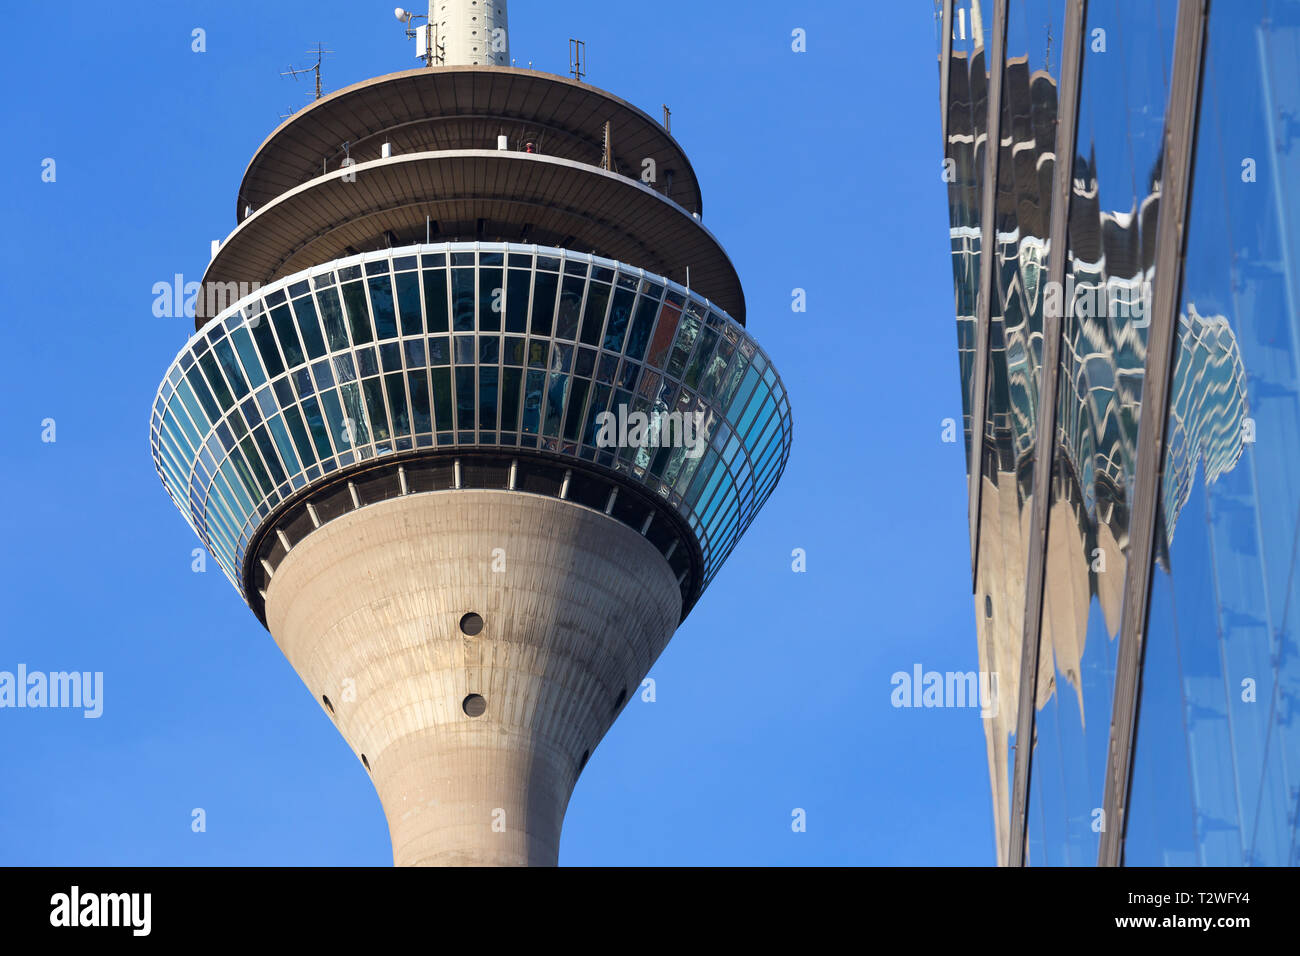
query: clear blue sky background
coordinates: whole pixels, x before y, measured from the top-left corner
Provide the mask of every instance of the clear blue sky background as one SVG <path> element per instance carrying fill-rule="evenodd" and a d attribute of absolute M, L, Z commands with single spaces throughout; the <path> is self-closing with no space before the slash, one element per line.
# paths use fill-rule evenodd
<path fill-rule="evenodd" d="M 706 224 L 726 246 L 746 286 L 750 326 L 784 376 L 796 417 L 793 458 L 773 498 L 654 669 L 657 702 L 632 701 L 588 764 L 568 809 L 561 864 L 982 864 L 994 859 L 988 776 L 978 711 L 893 709 L 889 676 L 896 671 L 977 669 L 961 445 L 940 442 L 940 420 L 961 415 L 940 139 L 935 31 L 930 3 L 664 2 L 650 6 L 587 0 L 514 1 L 511 51 L 521 64 L 564 74 L 570 35 L 587 41 L 590 80 L 657 116 L 665 102 L 706 192 Z M 277 75 L 325 40 L 327 90 L 418 64 L 386 1 L 152 3 L 20 6 L 7 9 L 0 53 L 5 102 L 2 354 L 4 358 L 1 669 L 104 671 L 105 712 L 97 721 L 70 710 L 0 710 L 0 864 L 391 864 L 387 828 L 369 777 L 219 570 L 191 573 L 192 534 L 160 488 L 148 451 L 148 415 L 160 376 L 193 329 L 188 320 L 153 317 L 153 283 L 202 277 L 211 241 L 234 228 L 234 193 L 249 157 L 290 106 L 306 104 L 310 84 Z M 791 312 L 793 288 L 808 289 L 808 313 Z M 807 573 L 791 572 L 791 549 L 807 549 Z M 790 51 L 794 27 L 808 31 L 808 53 Z M 207 53 L 191 53 L 192 28 L 207 30 Z M 194 807 L 206 809 L 207 833 L 190 832 Z M 42 419 L 57 420 L 57 442 L 41 443 Z M 43 158 L 57 160 L 57 183 L 41 182 Z M 794 807 L 807 810 L 807 833 L 791 832 Z"/>

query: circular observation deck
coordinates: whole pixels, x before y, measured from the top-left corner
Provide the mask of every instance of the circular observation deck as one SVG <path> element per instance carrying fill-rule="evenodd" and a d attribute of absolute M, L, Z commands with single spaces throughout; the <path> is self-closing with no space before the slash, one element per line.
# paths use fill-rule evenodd
<path fill-rule="evenodd" d="M 721 566 L 778 481 L 791 448 L 791 414 L 783 386 L 763 351 L 725 311 L 695 291 L 640 268 L 570 250 L 503 243 L 442 243 L 357 255 L 281 278 L 227 309 L 197 332 L 170 368 L 155 401 L 151 431 L 154 462 L 167 491 L 234 586 L 261 618 L 264 593 L 281 559 L 316 528 L 342 514 L 400 495 L 483 487 L 558 497 L 597 510 L 638 530 L 665 555 L 683 591 L 683 617 Z M 613 441 L 602 412 L 629 423 L 638 411 L 667 442 L 623 429 Z M 699 423 L 695 438 L 672 439 L 672 418 Z"/>
<path fill-rule="evenodd" d="M 648 170 L 654 175 L 649 185 L 693 214 L 703 212 L 700 184 L 684 151 L 664 127 L 638 108 L 601 89 L 567 77 L 516 67 L 451 66 L 408 70 L 366 80 L 322 97 L 289 118 L 268 136 L 250 161 L 239 189 L 236 217 L 241 222 L 248 206 L 254 211 L 292 189 L 339 166 L 347 156 L 360 163 L 382 157 L 382 144 L 389 143 L 393 154 L 496 148 L 498 135 L 506 135 L 510 151 L 523 152 L 530 142 L 537 153 L 599 167 L 604 151 L 605 124 L 609 122 L 613 151 L 611 171 L 642 181 Z"/>
<path fill-rule="evenodd" d="M 712 300 L 743 325 L 745 304 L 740 278 L 720 243 L 692 214 L 640 181 L 568 159 L 491 149 L 407 154 L 372 160 L 320 175 L 285 192 L 246 218 L 222 244 L 204 274 L 204 289 L 245 290 L 341 257 L 426 241 L 517 240 L 578 250 L 643 268 L 680 283 L 689 287 Z M 220 307 L 201 295 L 196 310 L 196 327 L 201 327 Z"/>

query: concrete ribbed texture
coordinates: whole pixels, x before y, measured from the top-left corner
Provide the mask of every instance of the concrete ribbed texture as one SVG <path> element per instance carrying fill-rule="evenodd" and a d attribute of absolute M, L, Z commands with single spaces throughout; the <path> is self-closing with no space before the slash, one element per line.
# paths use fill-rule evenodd
<path fill-rule="evenodd" d="M 681 593 L 666 561 L 645 538 L 613 519 L 566 501 L 508 491 L 466 490 L 411 495 L 370 505 L 326 524 L 296 545 L 279 566 L 266 593 L 269 631 L 318 702 L 328 696 L 339 731 L 367 761 L 390 827 L 396 865 L 555 865 L 563 816 L 585 752 L 593 751 L 626 699 L 630 699 L 675 630 L 681 612 Z M 460 631 L 460 619 L 470 611 L 482 615 L 484 630 L 471 638 Z M 486 713 L 471 719 L 461 707 L 470 693 L 486 698 Z"/>

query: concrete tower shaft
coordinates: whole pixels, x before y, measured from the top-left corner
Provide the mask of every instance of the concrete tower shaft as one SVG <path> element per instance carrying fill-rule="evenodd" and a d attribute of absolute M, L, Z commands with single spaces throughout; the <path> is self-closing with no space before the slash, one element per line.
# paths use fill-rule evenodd
<path fill-rule="evenodd" d="M 430 0 L 428 20 L 435 27 L 438 40 L 443 46 L 442 66 L 510 66 L 507 0 Z"/>
<path fill-rule="evenodd" d="M 267 593 L 268 628 L 291 663 L 371 773 L 389 823 L 396 865 L 555 865 L 564 813 L 581 768 L 669 640 L 679 620 L 682 596 L 668 563 L 644 537 L 607 516 L 571 502 L 506 491 L 466 490 L 419 494 L 364 507 L 311 533 L 284 559 Z M 465 614 L 478 614 L 483 624 L 461 627 Z"/>

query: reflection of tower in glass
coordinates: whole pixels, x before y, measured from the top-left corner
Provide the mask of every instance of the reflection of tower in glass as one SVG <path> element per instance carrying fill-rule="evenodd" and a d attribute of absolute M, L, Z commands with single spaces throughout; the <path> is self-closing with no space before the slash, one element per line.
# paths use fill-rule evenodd
<path fill-rule="evenodd" d="M 1017 712 L 1033 464 L 1036 454 L 1053 454 L 1043 619 L 1036 705 L 1042 709 L 1057 691 L 1057 674 L 1074 689 L 1082 717 L 1081 675 L 1091 602 L 1096 599 L 1112 639 L 1118 632 L 1128 540 L 1128 512 L 1143 381 L 1155 224 L 1159 201 L 1159 168 L 1152 170 L 1146 198 L 1123 212 L 1101 209 L 1095 160 L 1075 157 L 1064 290 L 1047 290 L 1049 198 L 1055 163 L 1056 84 L 1048 72 L 1032 70 L 1026 57 L 1009 57 L 1005 64 L 999 174 L 995 207 L 994 288 L 990 302 L 988 388 L 985 420 L 972 426 L 971 413 L 980 266 L 979 182 L 987 144 L 985 51 L 954 51 L 949 64 L 948 158 L 953 162 L 949 201 L 959 349 L 967 440 L 978 441 L 981 493 L 976 607 L 981 668 L 1000 674 L 1001 707 L 985 724 L 1000 853 L 1006 850 L 1010 765 Z M 1179 369 L 1171 398 L 1170 468 L 1166 469 L 1165 522 L 1171 536 L 1200 462 L 1210 483 L 1240 458 L 1246 405 L 1245 373 L 1232 331 L 1222 316 L 1200 316 L 1193 307 L 1179 320 Z M 1055 440 L 1051 448 L 1035 450 L 1044 310 L 1061 307 L 1072 304 L 1064 319 Z"/>
<path fill-rule="evenodd" d="M 686 155 L 663 127 L 626 102 L 580 81 L 506 66 L 505 0 L 492 0 L 491 23 L 478 24 L 476 3 L 448 0 L 432 11 L 437 65 L 361 82 L 317 101 L 280 126 L 257 151 L 239 188 L 239 225 L 215 252 L 205 278 L 194 336 L 169 370 L 153 409 L 152 452 L 166 490 L 369 771 L 387 813 L 396 863 L 555 863 L 565 806 L 583 765 L 774 488 L 790 452 L 791 418 L 780 378 L 746 330 L 742 286 L 722 247 L 702 225 L 700 188 Z M 634 423 L 612 446 L 605 415 Z"/>
<path fill-rule="evenodd" d="M 1185 316 L 1180 316 L 1175 376 L 1171 388 L 1167 460 L 1163 477 L 1163 513 L 1167 544 L 1173 540 L 1180 511 L 1190 498 L 1199 461 L 1207 485 L 1213 485 L 1222 475 L 1234 469 L 1242 454 L 1247 437 L 1248 402 L 1245 371 L 1236 337 L 1226 316 L 1201 316 L 1190 302 Z"/>

